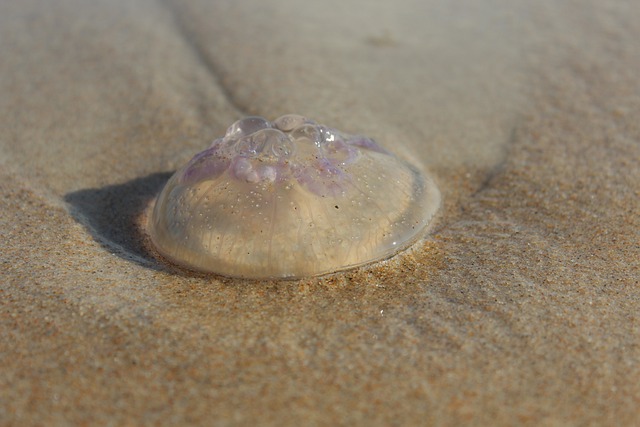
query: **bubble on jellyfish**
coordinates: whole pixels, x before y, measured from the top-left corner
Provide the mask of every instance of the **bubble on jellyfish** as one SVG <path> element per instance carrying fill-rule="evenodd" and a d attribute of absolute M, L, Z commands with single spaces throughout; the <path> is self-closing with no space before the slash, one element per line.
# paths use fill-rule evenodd
<path fill-rule="evenodd" d="M 383 148 L 370 138 L 346 134 L 297 115 L 287 115 L 270 122 L 260 117 L 248 117 L 231 124 L 223 138 L 217 139 L 205 150 L 197 154 L 171 177 L 157 199 L 148 224 L 151 239 L 160 254 L 175 264 L 194 270 L 241 278 L 296 278 L 326 274 L 387 258 L 415 242 L 429 225 L 440 204 L 440 193 L 430 177 Z"/>

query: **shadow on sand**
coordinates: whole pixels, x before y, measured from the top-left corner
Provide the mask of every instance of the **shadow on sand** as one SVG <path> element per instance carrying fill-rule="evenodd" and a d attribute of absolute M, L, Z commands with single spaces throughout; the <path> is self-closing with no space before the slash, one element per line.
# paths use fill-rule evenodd
<path fill-rule="evenodd" d="M 160 270 L 166 270 L 165 266 L 159 262 L 153 252 L 149 249 L 147 236 L 143 229 L 143 219 L 146 209 L 151 201 L 160 191 L 172 174 L 168 172 L 162 172 L 131 180 L 122 184 L 105 186 L 101 188 L 84 189 L 66 194 L 64 200 L 70 204 L 70 212 L 77 221 L 85 226 L 97 242 L 110 251 L 125 259 L 133 261 L 145 267 Z"/>

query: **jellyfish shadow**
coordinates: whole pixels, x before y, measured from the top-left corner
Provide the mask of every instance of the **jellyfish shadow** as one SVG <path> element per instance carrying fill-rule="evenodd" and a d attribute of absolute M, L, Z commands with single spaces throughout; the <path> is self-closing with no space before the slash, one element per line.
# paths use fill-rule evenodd
<path fill-rule="evenodd" d="M 64 199 L 70 206 L 70 212 L 74 219 L 84 226 L 97 242 L 111 252 L 123 258 L 148 268 L 163 271 L 167 269 L 158 259 L 148 244 L 148 237 L 144 231 L 142 219 L 151 201 L 158 193 L 172 174 L 168 172 L 162 172 L 131 180 L 121 184 L 80 190 L 65 194 Z"/>

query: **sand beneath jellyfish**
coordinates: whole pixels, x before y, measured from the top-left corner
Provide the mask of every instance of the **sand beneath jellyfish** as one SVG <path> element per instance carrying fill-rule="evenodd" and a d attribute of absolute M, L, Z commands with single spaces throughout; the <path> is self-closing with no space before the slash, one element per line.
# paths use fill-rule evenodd
<path fill-rule="evenodd" d="M 141 2 L 64 0 L 53 4 L 30 1 L 0 3 L 0 165 L 0 257 L 0 419 L 9 424 L 139 423 L 320 424 L 578 424 L 630 424 L 640 417 L 639 233 L 640 191 L 640 102 L 638 6 L 632 3 L 491 1 L 460 3 L 404 0 L 390 5 L 325 1 L 302 9 L 291 2 Z M 173 171 L 236 119 L 249 114 L 273 117 L 294 111 L 352 133 L 368 134 L 402 158 L 430 170 L 443 194 L 443 207 L 431 235 L 390 260 L 327 277 L 294 281 L 246 281 L 189 274 L 160 265 L 147 251 L 137 221 Z"/>

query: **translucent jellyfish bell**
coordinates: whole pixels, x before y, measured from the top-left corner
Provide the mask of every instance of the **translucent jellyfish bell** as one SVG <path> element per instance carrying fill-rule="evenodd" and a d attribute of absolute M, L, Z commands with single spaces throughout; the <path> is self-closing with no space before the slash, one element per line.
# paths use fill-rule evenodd
<path fill-rule="evenodd" d="M 414 242 L 429 224 L 440 204 L 440 194 L 432 180 L 365 137 L 348 135 L 296 115 L 287 115 L 270 122 L 260 117 L 248 117 L 231 125 L 224 136 L 196 156 L 173 175 L 157 199 L 148 227 L 151 238 L 160 253 L 169 260 L 190 269 L 243 278 L 295 278 L 324 274 L 386 258 Z"/>

